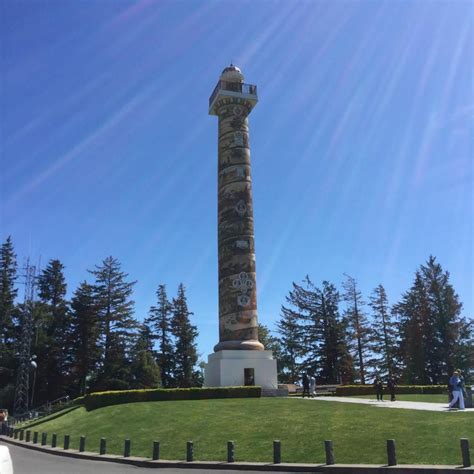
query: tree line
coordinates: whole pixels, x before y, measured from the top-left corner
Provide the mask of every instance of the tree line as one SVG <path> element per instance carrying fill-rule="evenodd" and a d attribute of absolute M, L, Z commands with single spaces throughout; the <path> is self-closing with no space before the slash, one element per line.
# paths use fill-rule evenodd
<path fill-rule="evenodd" d="M 18 286 L 20 274 L 12 240 L 9 236 L 0 248 L 0 406 L 12 408 L 14 397 L 22 322 L 27 310 L 31 312 L 34 330 L 31 345 L 31 353 L 37 365 L 36 372 L 31 374 L 31 395 L 34 407 L 63 396 L 76 397 L 90 391 L 98 391 L 137 388 L 174 387 L 189 387 L 203 384 L 201 372 L 195 369 L 197 361 L 197 328 L 191 324 L 185 287 L 180 283 L 175 297 L 168 299 L 165 284 L 158 285 L 155 303 L 142 323 L 134 317 L 133 288 L 136 282 L 129 279 L 116 258 L 108 257 L 89 271 L 92 281 L 82 281 L 74 291 L 70 300 L 66 299 L 67 289 L 63 263 L 52 258 L 36 277 L 36 297 L 32 305 L 19 302 Z"/>
<path fill-rule="evenodd" d="M 397 303 L 390 305 L 384 286 L 380 283 L 365 300 L 354 277 L 346 275 L 340 291 L 332 282 L 324 281 L 317 287 L 308 275 L 300 284 L 294 283 L 286 298 L 286 302 L 282 307 L 276 335 L 272 336 L 266 327 L 261 329 L 265 344 L 275 352 L 278 359 L 279 378 L 281 382 L 297 382 L 304 371 L 316 375 L 318 383 L 371 383 L 376 374 L 382 377 L 393 376 L 399 383 L 416 384 L 444 384 L 455 368 L 460 368 L 468 379 L 474 367 L 474 320 L 461 315 L 462 305 L 449 279 L 449 273 L 443 269 L 434 256 L 430 256 L 427 262 L 416 270 L 413 283 Z"/>

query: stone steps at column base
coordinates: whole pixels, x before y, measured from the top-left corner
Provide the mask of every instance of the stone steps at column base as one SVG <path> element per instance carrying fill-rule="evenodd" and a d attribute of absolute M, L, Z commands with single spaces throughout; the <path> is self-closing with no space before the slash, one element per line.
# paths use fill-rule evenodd
<path fill-rule="evenodd" d="M 287 397 L 288 395 L 288 389 L 276 389 L 262 388 L 261 396 L 264 397 Z"/>

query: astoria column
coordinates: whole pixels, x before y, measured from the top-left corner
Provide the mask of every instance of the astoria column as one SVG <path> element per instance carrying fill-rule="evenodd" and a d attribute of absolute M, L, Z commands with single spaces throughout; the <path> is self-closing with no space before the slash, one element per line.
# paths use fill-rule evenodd
<path fill-rule="evenodd" d="M 215 346 L 214 351 L 229 350 L 264 350 L 263 346 L 258 340 L 255 249 L 249 138 L 248 116 L 257 102 L 257 86 L 244 83 L 244 77 L 239 68 L 231 65 L 224 70 L 210 99 L 209 114 L 218 116 L 218 217 L 219 343 Z"/>

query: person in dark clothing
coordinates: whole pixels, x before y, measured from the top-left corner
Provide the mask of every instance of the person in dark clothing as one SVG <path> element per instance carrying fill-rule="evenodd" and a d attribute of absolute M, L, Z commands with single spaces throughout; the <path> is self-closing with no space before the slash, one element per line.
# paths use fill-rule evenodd
<path fill-rule="evenodd" d="M 308 375 L 305 373 L 302 380 L 303 382 L 303 399 L 305 395 L 306 394 L 309 399 L 310 397 L 310 381 Z"/>
<path fill-rule="evenodd" d="M 395 379 L 391 376 L 390 376 L 387 383 L 387 387 L 390 393 L 391 400 L 392 402 L 396 400 L 395 393 L 395 386 L 396 388 Z"/>
<path fill-rule="evenodd" d="M 377 401 L 383 401 L 383 384 L 381 379 L 377 376 L 376 377 L 374 381 L 375 392 L 376 390 Z"/>

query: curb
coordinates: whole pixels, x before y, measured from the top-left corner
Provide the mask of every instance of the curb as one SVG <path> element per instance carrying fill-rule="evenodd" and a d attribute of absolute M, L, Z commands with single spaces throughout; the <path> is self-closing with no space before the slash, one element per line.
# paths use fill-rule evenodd
<path fill-rule="evenodd" d="M 396 472 L 398 474 L 454 474 L 465 473 L 474 474 L 474 468 L 438 465 L 434 466 L 426 465 L 398 465 L 394 466 L 380 465 L 363 465 L 333 464 L 335 465 L 284 463 L 279 464 L 250 462 L 237 462 L 231 463 L 216 461 L 197 461 L 189 462 L 177 460 L 160 460 L 154 461 L 147 458 L 133 456 L 126 458 L 116 455 L 100 455 L 90 452 L 81 452 L 72 449 L 66 450 L 62 448 L 52 448 L 16 440 L 0 434 L 0 441 L 12 445 L 59 456 L 96 461 L 109 462 L 132 465 L 139 467 L 152 468 L 208 469 L 213 470 L 218 470 L 288 472 L 299 472 L 327 474 L 388 474 Z"/>

